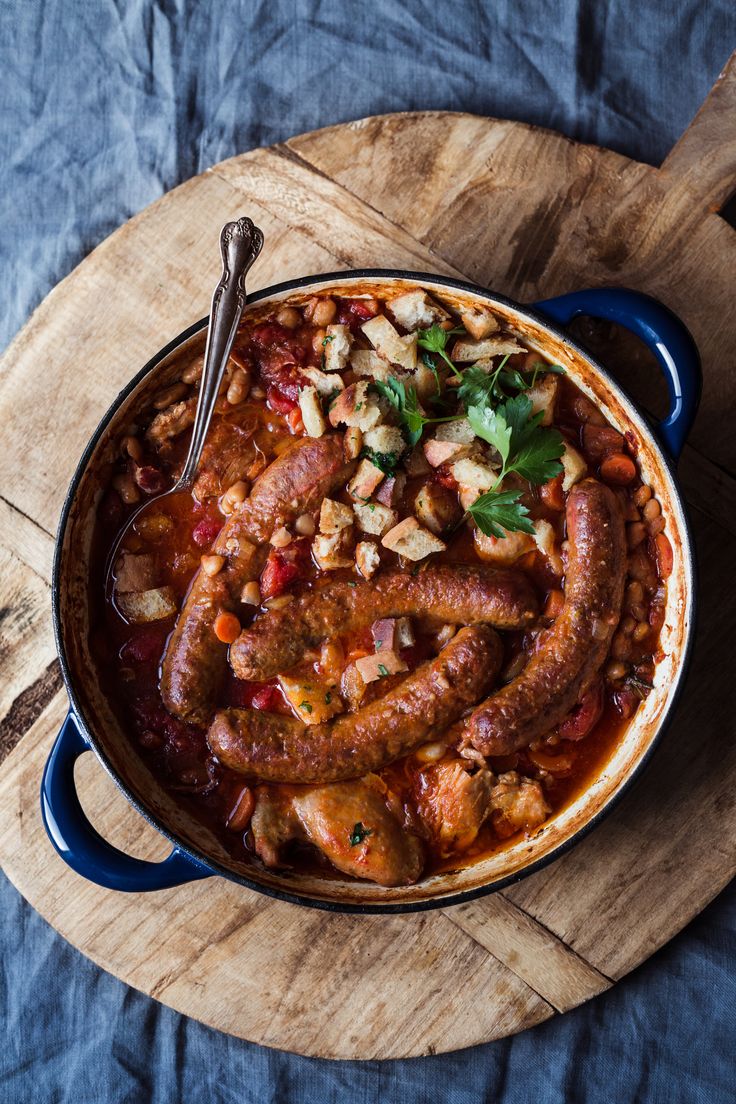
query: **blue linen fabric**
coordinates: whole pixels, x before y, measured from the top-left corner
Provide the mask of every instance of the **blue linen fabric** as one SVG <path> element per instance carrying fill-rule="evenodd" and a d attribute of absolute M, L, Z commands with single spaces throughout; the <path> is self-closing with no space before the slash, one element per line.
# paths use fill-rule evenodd
<path fill-rule="evenodd" d="M 189 2 L 174 0 L 0 0 L 0 252 L 5 280 L 0 345 L 5 345 L 48 291 L 120 223 L 178 183 L 224 157 L 326 124 L 392 110 L 442 108 L 531 121 L 657 164 L 684 130 L 736 43 L 736 10 L 730 0 L 505 0 L 486 2 L 275 0 Z M 0 879 L 2 922 L 0 929 L 0 1102 L 231 1102 L 472 1102 L 705 1102 L 734 1101 L 736 892 L 729 889 L 675 940 L 607 994 L 573 1012 L 516 1037 L 451 1055 L 388 1063 L 327 1063 L 270 1051 L 219 1034 L 161 1006 L 104 974 L 58 937 L 24 902 L 6 879 Z"/>

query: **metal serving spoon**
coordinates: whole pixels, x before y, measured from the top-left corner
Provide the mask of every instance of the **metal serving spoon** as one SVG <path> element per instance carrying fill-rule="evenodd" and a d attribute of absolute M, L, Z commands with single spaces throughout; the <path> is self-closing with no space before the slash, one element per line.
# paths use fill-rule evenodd
<path fill-rule="evenodd" d="M 160 494 L 149 498 L 132 514 L 114 544 L 106 570 L 106 592 L 112 593 L 114 567 L 121 547 L 140 514 L 167 496 L 190 491 L 195 482 L 203 449 L 227 363 L 246 301 L 245 276 L 260 253 L 263 243 L 263 233 L 248 217 L 241 217 L 237 221 L 225 223 L 219 236 L 223 265 L 222 274 L 213 294 L 200 388 L 189 449 L 181 475 L 173 486 Z"/>

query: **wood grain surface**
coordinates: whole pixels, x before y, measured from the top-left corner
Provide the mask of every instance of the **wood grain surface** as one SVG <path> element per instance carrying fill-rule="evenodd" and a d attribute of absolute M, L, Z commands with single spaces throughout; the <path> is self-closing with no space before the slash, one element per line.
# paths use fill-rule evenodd
<path fill-rule="evenodd" d="M 227 1032 L 267 1045 L 323 1057 L 388 1058 L 451 1050 L 517 1032 L 600 993 L 650 955 L 708 903 L 733 875 L 736 863 L 736 743 L 733 737 L 729 639 L 736 611 L 732 574 L 736 551 L 736 436 L 733 431 L 736 233 L 718 213 L 736 185 L 736 65 L 733 59 L 689 129 L 658 170 L 523 124 L 438 112 L 384 116 L 319 131 L 234 158 L 177 188 L 114 233 L 48 296 L 4 356 L 0 378 L 0 758 L 0 859 L 23 896 L 65 937 L 102 967 L 165 1004 Z M 686 321 L 699 344 L 706 374 L 703 406 L 679 468 L 694 527 L 700 570 L 699 627 L 694 662 L 676 718 L 649 769 L 612 815 L 580 845 L 542 872 L 485 900 L 415 917 L 339 917 L 276 902 L 217 878 L 146 896 L 103 891 L 69 871 L 42 833 L 38 797 L 41 770 L 67 708 L 51 631 L 49 589 L 53 535 L 70 474 L 92 430 L 118 391 L 155 351 L 205 311 L 218 273 L 217 234 L 223 221 L 247 212 L 265 230 L 267 247 L 252 274 L 251 289 L 294 276 L 359 266 L 400 267 L 460 275 L 525 302 L 601 283 L 631 286 L 660 297 Z M 133 855 L 160 860 L 167 843 L 131 809 L 91 754 L 78 763 L 77 780 L 84 809 L 104 836 Z M 648 352 L 614 326 L 582 320 L 577 333 L 647 407 L 661 411 L 662 389 Z"/>

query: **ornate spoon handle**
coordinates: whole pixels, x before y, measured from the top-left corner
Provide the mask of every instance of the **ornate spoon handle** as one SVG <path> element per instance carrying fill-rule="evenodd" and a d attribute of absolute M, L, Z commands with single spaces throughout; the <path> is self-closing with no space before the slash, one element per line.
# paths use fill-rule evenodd
<path fill-rule="evenodd" d="M 241 217 L 235 222 L 228 222 L 222 229 L 220 239 L 223 267 L 222 275 L 213 295 L 203 369 L 196 412 L 188 454 L 181 476 L 175 490 L 188 490 L 195 481 L 202 451 L 211 420 L 224 372 L 246 301 L 245 276 L 260 252 L 263 244 L 263 232 L 247 217 Z"/>

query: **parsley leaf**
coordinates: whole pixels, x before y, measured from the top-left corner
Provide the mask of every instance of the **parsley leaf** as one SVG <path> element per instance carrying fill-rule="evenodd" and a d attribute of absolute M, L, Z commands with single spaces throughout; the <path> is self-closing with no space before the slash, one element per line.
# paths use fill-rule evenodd
<path fill-rule="evenodd" d="M 458 370 L 446 352 L 447 343 L 451 335 L 463 333 L 465 328 L 456 328 L 448 330 L 443 329 L 439 324 L 435 323 L 430 328 L 417 331 L 418 346 L 427 351 L 439 354 L 457 377 L 461 378 L 462 374 Z"/>
<path fill-rule="evenodd" d="M 531 483 L 542 484 L 563 471 L 559 459 L 564 450 L 564 441 L 558 430 L 540 426 L 542 414 L 532 415 L 532 402 L 525 394 L 518 394 L 496 407 L 486 406 L 471 406 L 468 411 L 468 419 L 476 434 L 494 446 L 501 457 L 502 467 L 494 487 L 470 504 L 468 512 L 484 534 L 498 538 L 505 537 L 505 531 L 520 531 L 533 535 L 535 531 L 526 508 L 520 501 L 522 494 L 520 490 L 498 490 L 507 475 L 514 472 Z"/>
<path fill-rule="evenodd" d="M 373 834 L 373 829 L 365 828 L 362 822 L 357 822 L 354 826 L 349 838 L 350 846 L 356 846 L 363 842 L 369 835 Z"/>
<path fill-rule="evenodd" d="M 505 537 L 507 532 L 520 531 L 534 536 L 535 531 L 526 507 L 519 501 L 522 494 L 521 490 L 498 491 L 491 490 L 482 495 L 469 506 L 468 512 L 485 535 L 500 539 Z"/>
<path fill-rule="evenodd" d="M 299 706 L 300 709 L 310 714 L 312 713 L 313 709 L 312 705 L 308 701 L 303 701 Z"/>
<path fill-rule="evenodd" d="M 397 411 L 402 431 L 407 442 L 411 446 L 416 445 L 420 439 L 425 425 L 457 420 L 459 416 L 428 418 L 422 413 L 416 390 L 413 386 L 406 387 L 404 382 L 390 375 L 386 381 L 375 380 L 370 386 L 390 403 Z"/>

